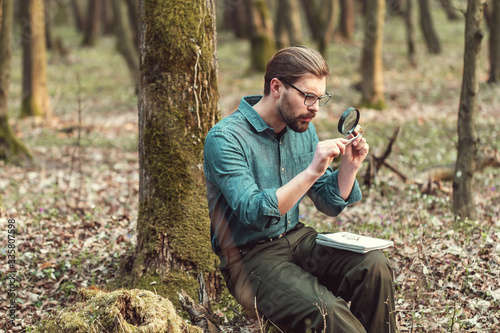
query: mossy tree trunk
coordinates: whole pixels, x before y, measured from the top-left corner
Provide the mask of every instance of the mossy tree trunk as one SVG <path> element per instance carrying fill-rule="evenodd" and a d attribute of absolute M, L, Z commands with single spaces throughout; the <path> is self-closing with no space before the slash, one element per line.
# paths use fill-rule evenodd
<path fill-rule="evenodd" d="M 276 51 L 276 43 L 274 33 L 273 23 L 270 12 L 266 0 L 246 0 L 248 13 L 249 13 L 250 36 L 251 52 L 251 59 L 250 70 L 264 72 L 268 61 Z"/>
<path fill-rule="evenodd" d="M 385 0 L 366 0 L 366 8 L 364 38 L 364 43 L 362 55 L 361 70 L 361 106 L 380 110 L 386 108 L 384 93 L 384 85 L 382 57 L 383 37 L 385 10 Z"/>
<path fill-rule="evenodd" d="M 13 0 L 0 0 L 0 159 L 10 162 L 17 162 L 25 158 L 31 159 L 31 154 L 27 149 L 18 139 L 12 129 L 9 122 L 7 101 L 10 79 L 12 52 L 12 39 L 13 15 Z"/>
<path fill-rule="evenodd" d="M 38 117 L 50 118 L 52 114 L 47 86 L 46 66 L 47 67 L 46 53 L 44 0 L 20 0 L 22 29 L 23 63 L 22 85 L 23 95 L 21 110 L 21 117 L 37 116 Z"/>
<path fill-rule="evenodd" d="M 478 66 L 480 58 L 481 43 L 483 38 L 484 33 L 481 29 L 482 13 L 482 9 L 481 0 L 469 0 L 466 16 L 465 33 L 464 60 L 464 66 L 460 102 L 458 114 L 458 152 L 453 183 L 453 202 L 455 215 L 463 219 L 476 219 L 476 212 L 473 195 L 473 174 L 475 170 L 475 163 L 477 154 L 478 140 L 475 124 L 475 120 L 477 111 L 477 99 L 479 91 L 478 74 Z"/>
<path fill-rule="evenodd" d="M 489 51 L 490 69 L 490 73 L 488 81 L 489 83 L 500 82 L 500 0 L 492 0 L 491 20 L 489 42 Z"/>
<path fill-rule="evenodd" d="M 197 289 L 196 273 L 203 273 L 211 296 L 219 292 L 216 256 L 212 253 L 210 241 L 210 225 L 202 161 L 204 141 L 209 129 L 219 120 L 217 74 L 215 13 L 214 0 L 140 0 L 141 25 L 140 42 L 140 64 L 141 76 L 139 88 L 139 157 L 140 179 L 139 209 L 137 225 L 138 236 L 135 260 L 132 271 L 135 287 L 159 292 L 176 303 L 176 293 L 182 288 L 193 296 Z"/>
<path fill-rule="evenodd" d="M 419 5 L 420 17 L 420 25 L 423 35 L 428 51 L 432 54 L 439 54 L 441 51 L 441 44 L 438 36 L 434 26 L 433 20 L 430 9 L 429 0 L 418 0 Z"/>

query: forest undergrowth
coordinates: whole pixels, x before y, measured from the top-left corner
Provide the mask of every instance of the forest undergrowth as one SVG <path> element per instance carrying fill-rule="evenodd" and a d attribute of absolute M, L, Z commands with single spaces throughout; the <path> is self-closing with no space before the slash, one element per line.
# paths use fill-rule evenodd
<path fill-rule="evenodd" d="M 414 68 L 407 63 L 400 23 L 394 20 L 385 40 L 385 87 L 389 108 L 383 111 L 361 110 L 361 119 L 372 154 L 381 155 L 396 127 L 401 129 L 387 161 L 411 180 L 405 183 L 391 170 L 382 167 L 371 185 L 362 185 L 363 201 L 349 207 L 335 219 L 317 212 L 307 199 L 301 205 L 301 221 L 322 231 L 348 231 L 394 240 L 395 246 L 384 251 L 394 269 L 396 296 L 396 317 L 400 332 L 492 332 L 500 330 L 500 180 L 498 167 L 490 166 L 476 173 L 474 188 L 478 220 L 455 221 L 452 208 L 451 181 L 443 181 L 425 192 L 412 179 L 429 167 L 452 165 L 456 156 L 458 102 L 461 85 L 463 23 L 449 23 L 440 30 L 443 34 L 443 54 L 428 56 L 421 40 L 417 45 L 419 64 Z M 35 158 L 33 164 L 22 166 L 0 164 L 0 214 L 1 254 L 5 258 L 8 221 L 14 220 L 17 228 L 17 285 L 18 324 L 11 332 L 26 332 L 42 319 L 57 313 L 75 302 L 78 289 L 93 286 L 104 288 L 115 276 L 122 258 L 135 249 L 138 191 L 137 114 L 136 97 L 123 61 L 114 51 L 112 39 L 103 38 L 95 49 L 81 49 L 73 35 L 66 38 L 70 52 L 68 59 L 49 58 L 48 81 L 56 119 L 47 122 L 17 119 L 20 102 L 20 49 L 15 49 L 10 100 L 11 122 L 18 135 L 31 150 Z M 328 58 L 331 70 L 327 88 L 333 97 L 314 121 L 321 139 L 337 137 L 336 123 L 343 110 L 359 101 L 359 93 L 353 88 L 359 79 L 358 71 L 361 41 L 348 44 L 337 41 L 329 47 Z M 249 45 L 244 41 L 236 40 L 227 33 L 219 33 L 219 85 L 221 112 L 224 116 L 236 109 L 242 95 L 262 94 L 262 73 L 247 73 Z M 493 155 L 500 145 L 500 86 L 487 85 L 486 45 L 480 73 L 481 85 L 477 123 L 481 152 Z M 4 260 L 0 266 L 0 276 L 4 283 L 0 294 L 3 309 L 6 305 L 5 277 L 8 267 Z M 0 331 L 5 328 L 6 316 L 0 317 Z M 358 180 L 363 184 L 366 163 Z"/>

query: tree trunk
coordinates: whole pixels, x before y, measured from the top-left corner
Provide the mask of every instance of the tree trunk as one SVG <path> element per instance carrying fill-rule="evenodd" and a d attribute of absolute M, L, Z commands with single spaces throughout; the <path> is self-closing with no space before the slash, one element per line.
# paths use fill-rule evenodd
<path fill-rule="evenodd" d="M 114 27 L 115 24 L 113 16 L 113 8 L 112 1 L 114 0 L 100 0 L 99 4 L 100 8 L 99 9 L 101 21 L 101 27 L 102 27 L 101 31 L 102 35 L 108 35 L 113 34 L 115 26 Z"/>
<path fill-rule="evenodd" d="M 301 45 L 303 38 L 301 28 L 299 10 L 297 0 L 279 0 L 278 5 L 278 9 L 276 12 L 276 19 L 275 32 L 278 50 L 279 49 L 292 45 Z"/>
<path fill-rule="evenodd" d="M 72 6 L 75 19 L 75 21 L 76 27 L 78 32 L 83 32 L 85 29 L 85 25 L 82 11 L 81 6 L 78 0 L 72 0 Z"/>
<path fill-rule="evenodd" d="M 488 81 L 490 83 L 500 82 L 500 0 L 492 0 L 492 22 L 490 31 L 489 42 L 489 49 L 490 71 L 490 75 Z"/>
<path fill-rule="evenodd" d="M 97 42 L 100 26 L 99 13 L 99 5 L 98 0 L 88 0 L 87 13 L 84 34 L 84 38 L 82 42 L 82 46 L 93 47 Z"/>
<path fill-rule="evenodd" d="M 351 0 L 340 0 L 341 11 L 340 26 L 339 31 L 341 36 L 344 40 L 348 41 L 352 40 L 354 34 L 355 26 L 356 13 L 355 2 Z"/>
<path fill-rule="evenodd" d="M 0 160 L 11 162 L 17 162 L 25 158 L 31 159 L 31 154 L 23 144 L 16 137 L 10 125 L 8 117 L 8 109 L 7 105 L 10 80 L 12 53 L 12 39 L 13 15 L 13 0 L 0 0 Z"/>
<path fill-rule="evenodd" d="M 339 0 L 325 0 L 323 3 L 320 14 L 323 18 L 320 22 L 324 23 L 323 24 L 320 31 L 320 37 L 318 41 L 318 51 L 322 54 L 324 58 L 327 58 L 327 47 L 331 40 L 338 22 L 339 10 Z"/>
<path fill-rule="evenodd" d="M 403 15 L 404 17 L 406 29 L 407 45 L 407 51 L 408 49 L 407 56 L 409 61 L 411 65 L 415 67 L 417 64 L 415 52 L 415 46 L 414 27 L 413 14 L 412 16 L 413 10 L 413 5 L 412 0 L 405 0 L 404 3 Z"/>
<path fill-rule="evenodd" d="M 420 12 L 420 26 L 422 30 L 423 35 L 428 51 L 432 54 L 439 54 L 441 51 L 441 46 L 438 35 L 435 30 L 433 21 L 432 16 L 430 11 L 429 0 L 418 0 Z"/>
<path fill-rule="evenodd" d="M 245 1 L 224 1 L 224 27 L 233 31 L 234 31 L 236 37 L 242 39 L 249 38 L 249 27 L 250 27 L 247 10 L 247 6 Z"/>
<path fill-rule="evenodd" d="M 452 1 L 450 0 L 440 0 L 440 2 L 443 8 L 446 13 L 448 20 L 453 21 L 461 19 L 457 12 L 457 10 L 452 7 Z"/>
<path fill-rule="evenodd" d="M 176 303 L 176 292 L 183 289 L 193 296 L 197 289 L 196 272 L 204 272 L 208 291 L 212 296 L 220 292 L 219 278 L 216 278 L 216 257 L 211 250 L 210 237 L 210 224 L 206 194 L 206 186 L 202 169 L 204 140 L 210 128 L 219 120 L 217 74 L 215 12 L 214 0 L 162 0 L 152 1 L 140 0 L 141 29 L 140 38 L 140 61 L 141 75 L 139 89 L 139 158 L 140 182 L 136 256 L 132 272 L 134 288 L 154 290 Z"/>
<path fill-rule="evenodd" d="M 384 83 L 382 57 L 383 35 L 385 11 L 385 0 L 367 0 L 366 5 L 366 9 L 364 39 L 361 68 L 361 91 L 362 93 L 361 106 L 380 110 L 386 108 L 384 93 Z"/>
<path fill-rule="evenodd" d="M 248 11 L 250 20 L 250 29 L 251 35 L 250 39 L 251 49 L 251 65 L 249 69 L 262 72 L 265 71 L 268 60 L 273 56 L 276 51 L 276 44 L 274 35 L 273 24 L 270 12 L 266 2 L 263 0 L 247 0 Z"/>
<path fill-rule="evenodd" d="M 464 61 L 464 66 L 458 118 L 458 152 L 453 183 L 453 202 L 455 215 L 462 220 L 476 218 L 476 212 L 473 195 L 473 176 L 476 161 L 478 141 L 475 125 L 475 120 L 477 109 L 477 98 L 479 91 L 478 75 L 477 71 L 480 58 L 481 43 L 484 35 L 481 29 L 482 11 L 481 0 L 469 0 L 466 17 L 465 34 Z"/>
<path fill-rule="evenodd" d="M 115 28 L 114 28 L 117 39 L 117 49 L 124 58 L 129 69 L 134 86 L 137 88 L 139 83 L 139 56 L 137 52 L 137 48 L 134 46 L 132 30 L 128 21 L 127 16 L 125 13 L 125 5 L 123 0 L 112 0 L 112 5 Z"/>
<path fill-rule="evenodd" d="M 135 48 L 139 51 L 139 19 L 138 0 L 126 0 L 127 6 L 128 8 L 127 12 L 129 19 L 130 24 L 134 43 Z"/>
<path fill-rule="evenodd" d="M 22 79 L 23 83 L 22 87 L 23 93 L 23 97 L 21 109 L 21 117 L 37 116 L 39 117 L 50 118 L 52 115 L 47 87 L 46 66 L 47 66 L 46 53 L 44 5 L 43 0 L 21 0 L 21 21 L 25 22 L 22 41 L 23 51 L 23 68 Z"/>
<path fill-rule="evenodd" d="M 311 39 L 316 41 L 319 39 L 320 33 L 318 22 L 317 11 L 318 13 L 316 1 L 314 0 L 302 0 L 302 7 L 306 15 L 306 19 L 308 24 L 311 35 Z"/>

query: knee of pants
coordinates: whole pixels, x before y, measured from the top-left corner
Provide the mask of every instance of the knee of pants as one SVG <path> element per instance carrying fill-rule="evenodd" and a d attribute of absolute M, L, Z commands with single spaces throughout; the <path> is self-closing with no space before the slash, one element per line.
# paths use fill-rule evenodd
<path fill-rule="evenodd" d="M 370 275 L 381 278 L 384 280 L 388 280 L 393 281 L 393 272 L 391 267 L 387 259 L 383 253 L 379 251 L 371 251 L 366 254 L 365 264 Z"/>

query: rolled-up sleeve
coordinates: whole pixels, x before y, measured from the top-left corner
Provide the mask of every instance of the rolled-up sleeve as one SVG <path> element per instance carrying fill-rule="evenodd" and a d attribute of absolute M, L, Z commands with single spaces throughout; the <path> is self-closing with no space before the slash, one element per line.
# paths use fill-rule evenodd
<path fill-rule="evenodd" d="M 316 208 L 325 214 L 331 216 L 338 216 L 346 206 L 361 200 L 362 196 L 357 179 L 354 183 L 350 194 L 346 201 L 341 196 L 338 184 L 338 170 L 334 171 L 329 167 L 323 176 L 313 185 L 308 193 Z"/>

